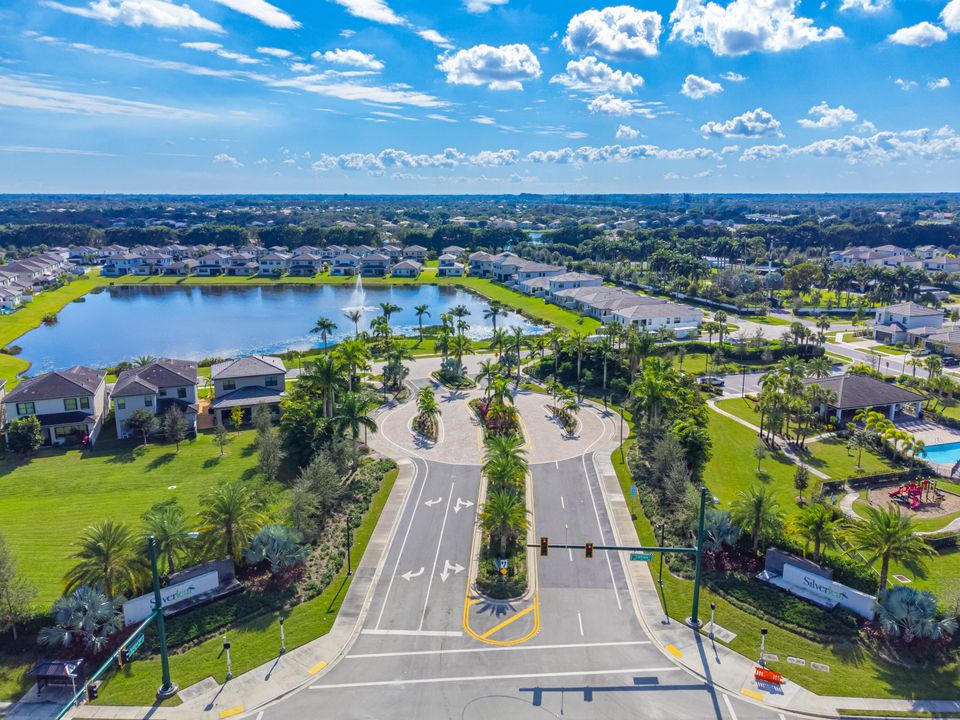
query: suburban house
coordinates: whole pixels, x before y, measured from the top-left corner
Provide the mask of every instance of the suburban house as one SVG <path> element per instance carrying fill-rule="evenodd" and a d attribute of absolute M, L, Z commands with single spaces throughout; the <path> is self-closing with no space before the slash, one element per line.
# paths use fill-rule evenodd
<path fill-rule="evenodd" d="M 456 258 L 458 258 L 466 252 L 466 248 L 460 246 L 454 245 L 444 247 L 443 254 L 447 254 L 452 255 Z"/>
<path fill-rule="evenodd" d="M 338 245 L 328 245 L 322 249 L 319 253 L 322 258 L 327 261 L 331 261 L 338 256 L 347 253 L 346 248 Z"/>
<path fill-rule="evenodd" d="M 688 338 L 697 336 L 703 316 L 703 312 L 690 306 L 650 297 L 651 301 L 630 307 L 626 307 L 613 311 L 613 318 L 625 327 L 632 325 L 648 332 L 670 331 L 677 338 Z"/>
<path fill-rule="evenodd" d="M 356 274 L 362 266 L 362 260 L 356 255 L 349 253 L 345 253 L 335 257 L 331 267 L 330 274 L 333 275 L 347 276 Z"/>
<path fill-rule="evenodd" d="M 421 264 L 414 260 L 404 260 L 394 265 L 391 271 L 392 277 L 404 277 L 415 278 L 419 276 L 422 268 Z"/>
<path fill-rule="evenodd" d="M 221 275 L 224 269 L 229 263 L 229 254 L 218 252 L 212 252 L 199 257 L 199 264 L 196 269 L 196 274 L 202 276 L 214 276 Z"/>
<path fill-rule="evenodd" d="M 273 252 L 262 257 L 259 264 L 261 273 L 265 274 L 280 275 L 287 271 L 290 266 L 291 256 L 282 252 Z"/>
<path fill-rule="evenodd" d="M 286 370 L 282 360 L 274 356 L 252 355 L 215 364 L 211 368 L 211 377 L 214 387 L 214 395 L 210 408 L 215 424 L 224 425 L 229 423 L 234 407 L 240 407 L 244 413 L 244 422 L 249 421 L 254 407 L 265 404 L 269 406 L 275 418 L 279 416 L 279 405 L 285 390 L 285 382 Z"/>
<path fill-rule="evenodd" d="M 392 261 L 388 256 L 378 252 L 371 252 L 362 259 L 361 274 L 365 276 L 377 276 L 382 277 L 387 275 Z"/>
<path fill-rule="evenodd" d="M 388 257 L 395 262 L 400 261 L 403 257 L 403 249 L 397 246 L 388 244 L 380 248 L 379 252 Z"/>
<path fill-rule="evenodd" d="M 456 261 L 457 257 L 453 254 L 445 253 L 439 257 L 437 275 L 439 277 L 460 277 L 464 275 L 464 265 Z"/>
<path fill-rule="evenodd" d="M 822 417 L 833 416 L 839 424 L 851 420 L 857 411 L 869 408 L 885 415 L 892 420 L 906 408 L 911 407 L 916 418 L 921 416 L 922 404 L 926 398 L 922 395 L 868 376 L 846 374 L 818 379 L 809 378 L 803 381 L 807 385 L 817 385 L 834 393 L 836 398 L 833 402 L 821 404 L 817 410 Z"/>
<path fill-rule="evenodd" d="M 519 283 L 519 289 L 524 293 L 541 297 L 550 297 L 552 293 L 559 290 L 582 287 L 598 287 L 602 285 L 602 280 L 600 276 L 576 272 L 569 272 L 556 275 L 544 276 L 527 279 Z"/>
<path fill-rule="evenodd" d="M 188 276 L 196 271 L 199 263 L 196 259 L 190 258 L 186 258 L 180 261 L 176 261 L 163 270 L 165 275 Z"/>
<path fill-rule="evenodd" d="M 473 252 L 469 257 L 469 271 L 472 276 L 481 277 L 489 277 L 492 273 L 493 256 L 486 252 L 482 251 Z"/>
<path fill-rule="evenodd" d="M 23 300 L 23 290 L 14 286 L 9 286 L 5 287 L 0 287 L 0 308 L 10 311 L 22 304 Z"/>
<path fill-rule="evenodd" d="M 403 255 L 404 259 L 413 259 L 422 262 L 427 258 L 428 251 L 425 247 L 417 245 L 411 245 L 403 248 Z"/>
<path fill-rule="evenodd" d="M 40 421 L 44 444 L 57 445 L 87 442 L 91 445 L 95 443 L 101 429 L 106 405 L 106 371 L 79 366 L 67 370 L 46 373 L 24 380 L 3 399 L 5 422 L 4 433 L 12 421 L 21 418 L 36 416 Z"/>
<path fill-rule="evenodd" d="M 872 327 L 874 339 L 878 341 L 893 344 L 909 342 L 911 335 L 921 336 L 925 333 L 939 330 L 942 326 L 945 312 L 941 309 L 932 308 L 911 302 L 905 302 L 897 304 L 876 308 L 875 321 Z"/>
<path fill-rule="evenodd" d="M 296 276 L 313 276 L 323 269 L 324 261 L 320 255 L 310 252 L 303 253 L 297 252 L 290 261 L 289 274 Z"/>
<path fill-rule="evenodd" d="M 160 359 L 143 366 L 136 367 L 122 372 L 117 379 L 111 397 L 115 413 L 117 436 L 124 439 L 132 434 L 126 422 L 137 410 L 145 409 L 159 418 L 172 407 L 178 407 L 184 414 L 189 430 L 195 432 L 197 427 L 197 380 L 197 362 L 165 359 Z"/>

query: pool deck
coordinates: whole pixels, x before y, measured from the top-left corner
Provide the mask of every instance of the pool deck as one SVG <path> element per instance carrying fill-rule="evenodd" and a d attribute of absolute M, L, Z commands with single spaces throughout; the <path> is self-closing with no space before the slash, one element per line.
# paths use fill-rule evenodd
<path fill-rule="evenodd" d="M 910 420 L 903 422 L 898 422 L 897 427 L 908 432 L 921 441 L 929 448 L 938 445 L 954 443 L 960 443 L 960 431 L 927 420 Z M 930 462 L 931 466 L 940 474 L 945 477 L 950 477 L 953 464 L 945 464 Z M 960 451 L 957 458 L 960 459 Z"/>

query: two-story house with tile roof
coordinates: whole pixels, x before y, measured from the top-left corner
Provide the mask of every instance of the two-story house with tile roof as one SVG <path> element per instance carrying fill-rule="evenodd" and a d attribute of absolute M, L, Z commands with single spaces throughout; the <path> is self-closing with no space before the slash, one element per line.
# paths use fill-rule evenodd
<path fill-rule="evenodd" d="M 4 398 L 5 433 L 10 421 L 35 415 L 40 421 L 44 444 L 56 445 L 88 443 L 94 445 L 102 427 L 106 404 L 106 371 L 76 366 L 66 370 L 46 373 L 24 380 Z"/>
<path fill-rule="evenodd" d="M 210 408 L 215 424 L 225 425 L 230 423 L 231 413 L 235 407 L 240 407 L 244 414 L 244 422 L 249 422 L 253 408 L 259 405 L 268 405 L 275 418 L 279 417 L 280 402 L 285 391 L 286 370 L 282 360 L 274 356 L 252 355 L 229 360 L 211 366 L 211 377 L 214 387 L 214 396 Z"/>
<path fill-rule="evenodd" d="M 195 432 L 197 425 L 197 391 L 198 379 L 196 362 L 166 359 L 159 359 L 147 365 L 136 367 L 122 372 L 115 383 L 111 397 L 114 409 L 117 434 L 120 438 L 130 437 L 131 431 L 126 423 L 135 411 L 144 409 L 160 417 L 172 407 L 178 407 L 184 414 L 190 431 Z"/>

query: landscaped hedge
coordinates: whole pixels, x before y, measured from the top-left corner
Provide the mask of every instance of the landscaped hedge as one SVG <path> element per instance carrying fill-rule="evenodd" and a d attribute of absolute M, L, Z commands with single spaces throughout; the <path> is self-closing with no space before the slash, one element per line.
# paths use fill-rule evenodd
<path fill-rule="evenodd" d="M 859 628 L 859 617 L 840 606 L 829 611 L 777 588 L 763 583 L 749 576 L 724 573 L 709 576 L 710 588 L 745 612 L 760 616 L 814 640 L 827 642 L 832 638 L 851 638 L 857 635 Z"/>
<path fill-rule="evenodd" d="M 784 357 L 796 355 L 805 358 L 821 357 L 825 352 L 823 346 L 808 344 L 800 346 L 792 344 L 786 345 L 777 340 L 768 340 L 763 347 L 756 348 L 746 347 L 741 348 L 725 341 L 723 347 L 724 356 L 729 360 L 755 363 L 763 361 L 764 354 L 768 351 L 774 360 L 778 360 Z M 683 347 L 687 353 L 697 353 L 714 354 L 719 347 L 716 343 L 712 344 L 702 340 L 693 340 L 685 342 L 665 344 L 656 346 L 654 353 L 660 355 L 676 352 L 678 348 Z"/>
<path fill-rule="evenodd" d="M 832 554 L 821 557 L 820 564 L 833 569 L 833 579 L 854 589 L 871 594 L 875 594 L 877 590 L 878 576 L 869 568 L 862 563 L 843 555 Z M 785 551 L 801 557 L 805 554 L 803 545 L 789 537 L 780 537 L 774 545 Z"/>

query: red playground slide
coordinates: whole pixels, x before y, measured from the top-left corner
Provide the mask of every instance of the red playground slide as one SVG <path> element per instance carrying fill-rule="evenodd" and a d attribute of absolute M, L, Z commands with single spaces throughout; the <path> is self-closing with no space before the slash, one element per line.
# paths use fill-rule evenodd
<path fill-rule="evenodd" d="M 921 503 L 919 495 L 913 495 L 910 499 L 910 510 L 916 510 L 920 507 Z"/>

